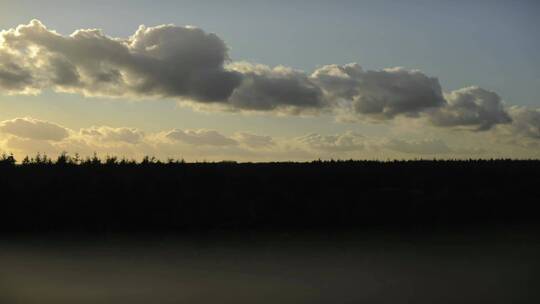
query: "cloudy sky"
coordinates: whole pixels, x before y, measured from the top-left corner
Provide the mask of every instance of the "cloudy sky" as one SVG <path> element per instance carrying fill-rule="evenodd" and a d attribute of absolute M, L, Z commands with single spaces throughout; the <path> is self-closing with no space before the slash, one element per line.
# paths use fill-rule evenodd
<path fill-rule="evenodd" d="M 33 1 L 0 1 L 0 152 L 12 152 L 18 157 L 39 152 L 53 156 L 61 152 L 123 156 L 134 158 L 149 155 L 197 160 L 234 160 L 245 161 L 339 159 L 540 157 L 540 34 L 538 36 L 540 5 L 534 0 L 505 1 L 318 1 L 44 1 L 38 5 Z"/>

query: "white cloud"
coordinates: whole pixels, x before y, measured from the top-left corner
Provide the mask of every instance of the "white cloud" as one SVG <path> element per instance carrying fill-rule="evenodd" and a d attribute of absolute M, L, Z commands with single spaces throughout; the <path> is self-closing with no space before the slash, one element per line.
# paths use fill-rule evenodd
<path fill-rule="evenodd" d="M 405 140 L 400 136 L 367 136 L 351 131 L 330 135 L 313 133 L 298 137 L 280 138 L 243 132 L 237 132 L 230 136 L 221 133 L 215 130 L 186 130 L 176 129 L 160 132 L 146 133 L 136 128 L 103 126 L 84 128 L 74 131 L 54 123 L 30 118 L 17 118 L 0 122 L 0 132 L 6 136 L 0 137 L 0 147 L 4 151 L 15 152 L 19 160 L 26 155 L 33 155 L 38 152 L 45 153 L 53 157 L 63 151 L 89 156 L 95 152 L 102 156 L 111 155 L 139 158 L 145 155 L 153 155 L 165 160 L 168 157 L 185 158 L 189 160 L 217 160 L 230 159 L 243 161 L 308 160 L 319 158 L 357 158 L 384 159 L 417 157 L 423 155 L 433 155 L 439 157 L 476 157 L 480 154 L 490 156 L 502 157 L 516 145 L 530 149 L 539 147 L 540 111 L 526 108 L 513 108 L 510 112 L 514 120 L 512 124 L 502 125 L 488 133 L 469 133 L 470 138 L 453 139 L 454 146 L 447 144 L 446 139 L 438 138 L 419 140 Z M 479 138 L 492 135 L 498 139 L 497 143 L 482 142 Z M 534 155 L 526 152 L 519 155 Z M 508 148 L 499 150 L 502 146 Z"/>
<path fill-rule="evenodd" d="M 84 128 L 79 131 L 80 135 L 87 139 L 106 142 L 123 142 L 132 144 L 136 144 L 140 142 L 144 138 L 145 134 L 141 131 L 135 128 L 128 128 L 124 127 L 116 128 L 105 126 L 96 127 Z"/>
<path fill-rule="evenodd" d="M 511 146 L 524 148 L 532 150 L 537 150 L 540 146 L 540 108 L 536 108 L 520 106 L 514 106 L 507 109 L 512 121 L 512 122 L 508 124 L 498 125 L 491 133 L 491 139 L 495 142 Z"/>
<path fill-rule="evenodd" d="M 342 134 L 330 135 L 323 135 L 315 133 L 308 134 L 304 136 L 297 138 L 298 142 L 302 143 L 312 149 L 323 151 L 339 152 L 356 151 L 363 149 L 365 146 L 365 137 L 357 133 L 348 131 Z"/>
<path fill-rule="evenodd" d="M 63 151 L 53 142 L 46 140 L 32 139 L 13 136 L 7 139 L 4 144 L 9 152 L 20 152 L 24 155 L 34 154 L 41 153 L 39 154 L 54 155 L 59 153 Z"/>
<path fill-rule="evenodd" d="M 428 139 L 417 141 L 409 141 L 397 139 L 392 139 L 383 145 L 384 148 L 404 153 L 411 154 L 446 154 L 454 152 L 444 141 L 436 139 Z"/>
<path fill-rule="evenodd" d="M 192 145 L 201 146 L 233 146 L 239 144 L 235 140 L 224 135 L 214 130 L 185 130 L 175 129 L 170 131 L 166 132 L 165 137 L 170 140 L 177 141 Z"/>
<path fill-rule="evenodd" d="M 0 122 L 0 132 L 27 139 L 43 140 L 58 141 L 63 140 L 69 136 L 69 131 L 68 129 L 57 124 L 32 118 L 28 117 L 23 118 L 17 118 Z"/>
<path fill-rule="evenodd" d="M 518 107 L 511 107 L 509 110 L 510 115 L 512 118 L 512 124 L 505 126 L 509 129 L 511 133 L 517 135 L 535 139 L 540 140 L 540 109 L 536 108 Z"/>
<path fill-rule="evenodd" d="M 262 148 L 267 148 L 271 147 L 275 145 L 274 139 L 270 136 L 258 135 L 245 132 L 237 132 L 233 137 L 236 141 L 250 148 L 255 148 L 253 149 Z"/>

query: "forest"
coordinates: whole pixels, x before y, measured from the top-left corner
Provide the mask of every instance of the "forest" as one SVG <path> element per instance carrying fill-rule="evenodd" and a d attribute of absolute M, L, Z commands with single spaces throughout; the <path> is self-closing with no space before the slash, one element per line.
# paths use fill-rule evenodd
<path fill-rule="evenodd" d="M 0 155 L 1 233 L 176 233 L 210 231 L 241 231 L 264 230 L 272 231 L 352 229 L 392 229 L 428 232 L 443 229 L 460 229 L 502 227 L 520 225 L 536 226 L 540 217 L 537 212 L 540 193 L 540 160 L 453 160 L 361 161 L 357 160 L 260 163 L 238 163 L 233 161 L 192 163 L 171 159 L 164 162 L 151 157 L 138 161 L 108 157 L 101 159 L 97 156 L 86 158 L 64 154 L 54 159 L 39 154 L 18 163 L 12 155 Z"/>

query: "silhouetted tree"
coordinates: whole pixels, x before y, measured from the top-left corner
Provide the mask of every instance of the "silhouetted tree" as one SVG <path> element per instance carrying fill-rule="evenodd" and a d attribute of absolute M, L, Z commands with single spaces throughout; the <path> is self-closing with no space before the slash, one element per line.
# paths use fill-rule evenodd
<path fill-rule="evenodd" d="M 10 167 L 15 165 L 16 161 L 13 155 L 14 154 L 7 154 L 3 153 L 0 157 L 0 166 L 4 166 L 2 167 L 8 166 Z"/>
<path fill-rule="evenodd" d="M 239 163 L 232 161 L 187 163 L 182 160 L 168 159 L 165 163 L 148 156 L 139 161 L 109 156 L 102 160 L 97 155 L 78 161 L 79 156 L 70 157 L 64 152 L 54 162 L 44 154 L 39 153 L 33 158 L 25 157 L 19 166 L 12 155 L 3 154 L 0 158 L 0 181 L 2 196 L 0 203 L 0 229 L 49 231 L 141 230 L 145 231 L 168 230 L 176 231 L 214 229 L 287 229 L 293 227 L 328 229 L 348 227 L 395 227 L 399 229 L 443 226 L 460 227 L 464 225 L 494 223 L 498 225 L 538 223 L 537 201 L 540 196 L 540 160 L 468 160 L 464 161 L 394 160 L 389 162 L 344 160 L 316 161 L 308 163 L 283 162 L 269 163 Z"/>
<path fill-rule="evenodd" d="M 57 165 L 64 166 L 72 162 L 71 161 L 71 160 L 67 153 L 68 152 L 62 152 L 57 158 L 56 163 Z"/>

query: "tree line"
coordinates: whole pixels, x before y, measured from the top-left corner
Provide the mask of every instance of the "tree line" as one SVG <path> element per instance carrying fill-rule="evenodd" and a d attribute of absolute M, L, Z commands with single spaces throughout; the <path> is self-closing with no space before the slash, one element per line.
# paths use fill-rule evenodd
<path fill-rule="evenodd" d="M 238 163 L 232 161 L 191 163 L 173 159 L 162 161 L 148 156 L 139 161 L 113 157 L 102 159 L 95 155 L 88 158 L 72 157 L 64 153 L 53 160 L 42 154 L 23 159 L 20 163 L 11 155 L 0 156 L 0 233 L 33 232 L 175 232 L 221 230 L 248 231 L 262 229 L 272 230 L 309 229 L 410 229 L 429 232 L 434 229 L 459 229 L 467 227 L 498 227 L 512 225 L 538 225 L 540 217 L 537 210 L 540 193 L 540 160 L 453 160 L 369 161 L 355 160 L 298 162 Z"/>

